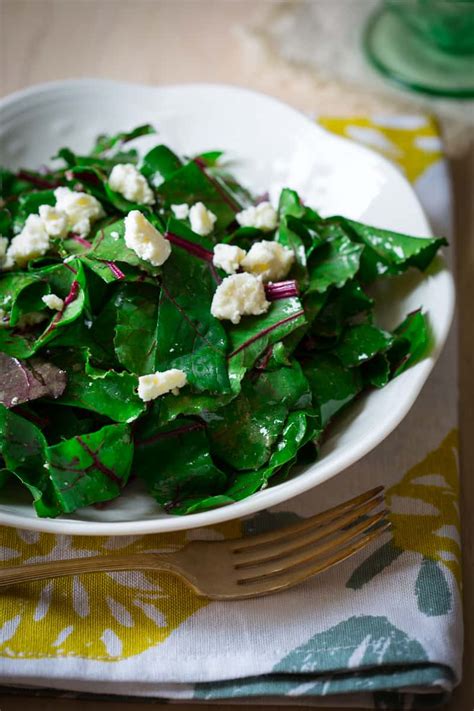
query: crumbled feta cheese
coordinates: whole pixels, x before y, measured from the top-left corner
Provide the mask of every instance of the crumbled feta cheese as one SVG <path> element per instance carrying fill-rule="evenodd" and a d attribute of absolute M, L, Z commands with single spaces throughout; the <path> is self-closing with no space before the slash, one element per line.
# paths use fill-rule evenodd
<path fill-rule="evenodd" d="M 239 268 L 242 261 L 246 255 L 246 251 L 237 246 L 223 243 L 215 245 L 214 249 L 213 264 L 222 269 L 229 274 L 234 274 Z"/>
<path fill-rule="evenodd" d="M 141 204 L 153 204 L 155 200 L 153 193 L 146 179 L 133 164 L 118 164 L 113 167 L 109 177 L 109 185 L 111 189 L 123 195 L 127 200 Z"/>
<path fill-rule="evenodd" d="M 217 218 L 202 202 L 198 202 L 191 207 L 189 211 L 189 217 L 191 225 L 191 229 L 196 233 L 202 236 L 209 235 L 212 231 Z"/>
<path fill-rule="evenodd" d="M 211 308 L 212 316 L 222 320 L 229 320 L 235 324 L 239 323 L 242 315 L 259 315 L 266 312 L 271 304 L 266 299 L 262 278 L 246 273 L 240 273 L 225 278 L 217 288 L 212 301 Z"/>
<path fill-rule="evenodd" d="M 171 392 L 176 396 L 180 390 L 187 382 L 186 374 L 181 369 L 170 369 L 162 372 L 158 371 L 152 374 L 141 376 L 138 379 L 138 396 L 145 402 L 152 400 L 164 394 Z"/>
<path fill-rule="evenodd" d="M 185 203 L 181 204 L 171 205 L 171 209 L 175 215 L 176 219 L 186 219 L 189 215 L 189 205 Z"/>
<path fill-rule="evenodd" d="M 111 231 L 110 234 L 110 235 L 114 241 L 117 241 L 119 238 L 120 237 L 119 232 L 115 231 Z"/>
<path fill-rule="evenodd" d="M 293 251 L 277 242 L 269 241 L 260 241 L 253 244 L 241 264 L 242 268 L 246 271 L 261 276 L 264 282 L 271 281 L 276 281 L 284 278 L 289 272 L 294 261 L 295 256 Z"/>
<path fill-rule="evenodd" d="M 86 193 L 73 191 L 68 188 L 62 187 L 58 187 L 54 192 L 56 199 L 56 209 L 66 213 L 68 220 L 68 229 L 84 237 L 88 235 L 90 231 L 92 223 L 105 215 L 105 213 L 99 201 L 94 197 Z"/>
<path fill-rule="evenodd" d="M 124 237 L 126 245 L 136 253 L 139 258 L 149 262 L 154 266 L 160 266 L 166 261 L 171 252 L 171 246 L 169 241 L 165 239 L 161 233 L 153 226 L 141 212 L 137 210 L 130 211 L 125 219 L 125 232 Z"/>
<path fill-rule="evenodd" d="M 44 227 L 49 236 L 63 238 L 67 235 L 68 229 L 68 217 L 65 212 L 49 205 L 41 205 L 38 211 Z"/>
<path fill-rule="evenodd" d="M 20 233 L 12 239 L 6 253 L 6 257 L 4 267 L 8 268 L 14 264 L 24 266 L 29 261 L 46 253 L 49 247 L 49 236 L 45 229 L 43 222 L 39 215 L 30 214 L 27 218 L 24 226 Z"/>
<path fill-rule="evenodd" d="M 19 401 L 19 397 L 17 396 L 15 396 L 11 398 L 11 404 L 12 406 L 16 406 L 17 405 Z"/>
<path fill-rule="evenodd" d="M 244 227 L 253 227 L 265 231 L 273 231 L 277 226 L 277 213 L 270 203 L 265 201 L 256 206 L 252 206 L 242 211 L 236 215 L 236 219 L 239 224 Z"/>
<path fill-rule="evenodd" d="M 62 310 L 64 306 L 64 300 L 55 294 L 47 294 L 42 297 L 42 300 L 48 308 L 58 311 Z"/>

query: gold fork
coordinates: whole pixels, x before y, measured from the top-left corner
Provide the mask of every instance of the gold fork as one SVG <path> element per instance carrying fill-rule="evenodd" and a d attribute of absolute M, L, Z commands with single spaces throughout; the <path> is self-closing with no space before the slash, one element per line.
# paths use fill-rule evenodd
<path fill-rule="evenodd" d="M 133 570 L 148 570 L 174 573 L 199 596 L 217 600 L 235 600 L 262 596 L 291 587 L 341 562 L 366 546 L 390 527 L 386 509 L 373 513 L 383 501 L 383 487 L 378 487 L 326 511 L 283 528 L 253 536 L 222 541 L 192 541 L 176 552 L 164 553 L 137 553 L 50 561 L 42 563 L 0 568 L 0 586 L 77 574 Z"/>

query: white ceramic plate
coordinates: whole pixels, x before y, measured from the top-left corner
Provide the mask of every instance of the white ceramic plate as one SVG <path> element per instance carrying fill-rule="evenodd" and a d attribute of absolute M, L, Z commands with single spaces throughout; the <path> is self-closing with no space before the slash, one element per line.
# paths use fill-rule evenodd
<path fill-rule="evenodd" d="M 307 203 L 325 215 L 340 214 L 375 225 L 421 236 L 430 235 L 430 228 L 411 186 L 390 163 L 364 147 L 326 132 L 300 113 L 272 98 L 237 87 L 213 85 L 188 85 L 152 87 L 93 80 L 78 80 L 38 86 L 10 96 L 1 103 L 2 162 L 13 168 L 38 166 L 48 161 L 60 146 L 67 145 L 78 151 L 87 150 L 98 133 L 120 131 L 148 121 L 159 129 L 159 140 L 185 155 L 212 149 L 225 149 L 234 160 L 236 176 L 259 193 L 270 189 L 273 196 L 283 185 L 296 189 Z M 453 313 L 454 292 L 452 277 L 442 258 L 426 277 L 411 274 L 395 281 L 381 293 L 382 305 L 379 315 L 383 325 L 393 328 L 406 314 L 422 305 L 429 313 L 435 344 L 431 355 L 380 390 L 371 393 L 344 414 L 321 449 L 319 461 L 302 470 L 290 480 L 257 493 L 240 502 L 218 509 L 185 517 L 167 515 L 136 485 L 131 485 L 119 499 L 100 510 L 92 507 L 55 519 L 38 519 L 29 501 L 0 499 L 0 524 L 59 533 L 90 535 L 125 535 L 188 529 L 240 517 L 276 504 L 312 488 L 339 473 L 376 447 L 401 421 L 412 406 L 435 363 L 446 338 Z M 144 150 L 157 141 L 156 137 L 141 139 Z"/>

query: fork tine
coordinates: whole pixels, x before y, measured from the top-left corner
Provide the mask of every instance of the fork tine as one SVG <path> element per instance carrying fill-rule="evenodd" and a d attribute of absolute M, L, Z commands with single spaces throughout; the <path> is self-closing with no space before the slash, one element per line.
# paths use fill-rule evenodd
<path fill-rule="evenodd" d="M 270 543 L 262 544 L 235 554 L 237 561 L 235 567 L 238 569 L 279 558 L 295 552 L 315 543 L 331 534 L 357 522 L 360 517 L 366 515 L 383 502 L 383 497 L 377 497 L 348 511 L 345 515 L 340 516 L 325 525 L 319 524 L 305 530 L 298 536 L 293 536 L 288 539 L 278 539 Z"/>
<path fill-rule="evenodd" d="M 386 522 L 364 536 L 335 552 L 330 556 L 321 560 L 309 561 L 307 565 L 295 569 L 290 573 L 286 571 L 274 576 L 260 578 L 245 582 L 238 582 L 238 591 L 231 597 L 240 598 L 250 598 L 277 592 L 294 586 L 317 574 L 322 572 L 342 562 L 363 548 L 386 531 L 391 528 L 390 521 Z M 230 599 L 231 595 L 225 595 L 226 599 Z"/>
<path fill-rule="evenodd" d="M 388 512 L 384 510 L 362 521 L 348 529 L 344 529 L 340 534 L 332 537 L 315 548 L 309 547 L 279 558 L 263 562 L 258 565 L 244 570 L 239 568 L 238 583 L 245 583 L 279 573 L 290 572 L 294 568 L 331 554 L 333 551 L 337 552 L 342 547 L 384 520 Z"/>
<path fill-rule="evenodd" d="M 363 504 L 376 496 L 382 492 L 385 487 L 379 486 L 367 492 L 312 517 L 277 530 L 264 533 L 244 539 L 234 539 L 234 541 L 227 541 L 228 544 L 234 544 L 234 552 L 238 552 L 280 539 L 287 539 L 287 537 L 298 533 L 307 529 L 324 523 L 333 519 L 358 506 Z"/>

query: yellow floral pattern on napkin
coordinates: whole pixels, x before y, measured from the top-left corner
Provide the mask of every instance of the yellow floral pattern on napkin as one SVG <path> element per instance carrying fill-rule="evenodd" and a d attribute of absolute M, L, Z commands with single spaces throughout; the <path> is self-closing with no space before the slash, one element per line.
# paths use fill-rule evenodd
<path fill-rule="evenodd" d="M 162 642 L 193 613 L 208 603 L 195 595 L 173 575 L 136 572 L 113 573 L 82 575 L 9 587 L 2 591 L 0 606 L 0 657 L 31 657 L 35 658 L 76 656 L 105 661 L 115 661 L 135 655 Z M 187 538 L 187 532 L 179 532 L 165 535 L 110 538 L 106 537 L 64 536 L 3 528 L 0 557 L 10 565 L 41 562 L 57 558 L 83 557 L 141 552 L 159 552 L 170 551 L 185 545 Z M 240 522 L 231 522 L 212 529 L 212 538 L 233 537 L 240 535 Z"/>
<path fill-rule="evenodd" d="M 458 437 L 457 430 L 453 430 L 443 441 L 437 449 L 431 452 L 420 462 L 410 469 L 400 481 L 386 492 L 386 500 L 391 510 L 390 518 L 393 524 L 393 544 L 404 551 L 413 551 L 448 568 L 455 578 L 459 588 L 461 587 L 461 551 L 459 542 L 460 530 L 458 462 Z"/>

